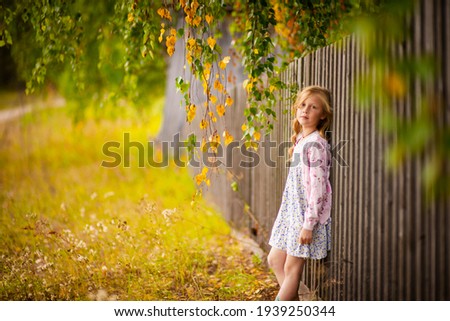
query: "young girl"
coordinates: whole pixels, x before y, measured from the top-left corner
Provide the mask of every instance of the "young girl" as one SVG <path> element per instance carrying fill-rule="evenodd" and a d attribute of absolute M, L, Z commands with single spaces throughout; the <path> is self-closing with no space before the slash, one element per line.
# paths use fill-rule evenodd
<path fill-rule="evenodd" d="M 299 300 L 298 291 L 306 259 L 321 259 L 326 257 L 331 245 L 331 187 L 329 179 L 329 170 L 331 163 L 331 156 L 325 134 L 330 127 L 332 119 L 332 112 L 330 94 L 327 89 L 316 86 L 310 86 L 303 89 L 298 95 L 294 105 L 295 118 L 293 122 L 293 130 L 292 141 L 294 145 L 289 150 L 289 155 L 292 160 L 283 194 L 280 208 L 274 225 L 269 243 L 272 247 L 268 257 L 268 262 L 275 274 L 281 288 L 275 300 Z"/>

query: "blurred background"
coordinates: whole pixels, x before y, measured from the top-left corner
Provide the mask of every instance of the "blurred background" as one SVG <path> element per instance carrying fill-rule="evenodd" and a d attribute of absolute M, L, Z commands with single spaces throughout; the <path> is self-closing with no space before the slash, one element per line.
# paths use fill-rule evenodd
<path fill-rule="evenodd" d="M 287 171 L 283 156 L 276 158 L 276 168 L 261 163 L 246 169 L 238 165 L 243 155 L 231 155 L 233 168 L 212 168 L 206 174 L 199 168 L 180 167 L 160 146 L 179 133 L 188 150 L 193 141 L 230 139 L 258 145 L 261 141 L 290 142 L 291 101 L 298 89 L 314 83 L 332 89 L 335 116 L 330 143 L 336 148 L 332 172 L 333 198 L 333 248 L 327 260 L 308 263 L 301 293 L 308 299 L 357 300 L 446 300 L 450 299 L 450 229 L 449 167 L 450 141 L 449 76 L 450 4 L 446 1 L 232 1 L 49 1 L 5 0 L 0 3 L 0 199 L 1 205 L 0 298 L 4 300 L 272 300 L 277 292 L 276 280 L 265 264 L 268 236 L 279 206 Z M 220 91 L 215 80 L 223 81 L 225 89 L 216 106 L 202 86 Z M 151 158 L 155 163 L 167 159 L 168 166 L 156 167 L 146 162 Z M 194 120 L 188 121 L 192 104 L 198 108 Z M 106 167 L 101 165 L 118 158 L 120 166 Z M 191 154 L 182 152 L 181 158 L 187 162 Z M 201 82 L 207 69 L 210 82 Z M 208 120 L 210 127 L 200 126 L 202 120 Z M 125 145 L 125 134 L 133 144 Z"/>

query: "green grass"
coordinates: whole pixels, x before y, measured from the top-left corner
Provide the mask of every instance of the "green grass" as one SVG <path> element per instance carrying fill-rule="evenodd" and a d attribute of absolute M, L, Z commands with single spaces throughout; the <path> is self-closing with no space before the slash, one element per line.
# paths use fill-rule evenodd
<path fill-rule="evenodd" d="M 100 163 L 108 158 L 102 154 L 102 145 L 108 141 L 123 142 L 123 132 L 129 132 L 132 140 L 146 144 L 149 137 L 156 134 L 161 122 L 162 98 L 151 108 L 138 112 L 129 111 L 122 119 L 96 121 L 89 119 L 75 126 L 63 109 L 51 109 L 36 111 L 6 124 L 1 124 L 0 157 L 0 202 L 1 206 L 0 225 L 0 300 L 271 300 L 276 290 L 275 280 L 259 260 L 255 259 L 231 235 L 229 227 L 211 205 L 202 200 L 191 206 L 195 185 L 187 168 L 180 168 L 171 164 L 168 168 L 137 167 L 136 153 L 132 153 L 131 167 L 104 168 Z"/>

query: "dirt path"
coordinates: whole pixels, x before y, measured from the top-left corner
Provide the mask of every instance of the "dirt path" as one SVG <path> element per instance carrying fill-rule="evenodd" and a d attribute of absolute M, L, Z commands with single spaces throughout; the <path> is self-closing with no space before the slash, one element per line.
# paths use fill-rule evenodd
<path fill-rule="evenodd" d="M 66 102 L 64 98 L 60 97 L 55 98 L 50 100 L 44 101 L 38 101 L 33 103 L 29 103 L 8 108 L 0 111 L 0 123 L 4 123 L 17 118 L 34 110 L 39 110 L 49 108 L 60 108 L 65 106 Z"/>

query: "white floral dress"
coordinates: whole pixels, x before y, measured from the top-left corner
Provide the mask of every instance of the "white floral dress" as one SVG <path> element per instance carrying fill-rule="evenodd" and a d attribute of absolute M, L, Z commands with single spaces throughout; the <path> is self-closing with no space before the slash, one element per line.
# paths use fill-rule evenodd
<path fill-rule="evenodd" d="M 299 140 L 294 149 L 294 154 L 286 182 L 279 211 L 273 227 L 269 245 L 278 249 L 286 251 L 288 255 L 299 257 L 315 259 L 321 259 L 326 257 L 328 252 L 331 248 L 331 186 L 329 180 L 329 172 L 331 161 L 331 155 L 327 141 L 320 136 L 319 132 L 315 131 L 302 139 L 301 132 L 298 136 Z M 313 231 L 313 238 L 311 244 L 299 244 L 300 231 L 303 227 Z"/>

